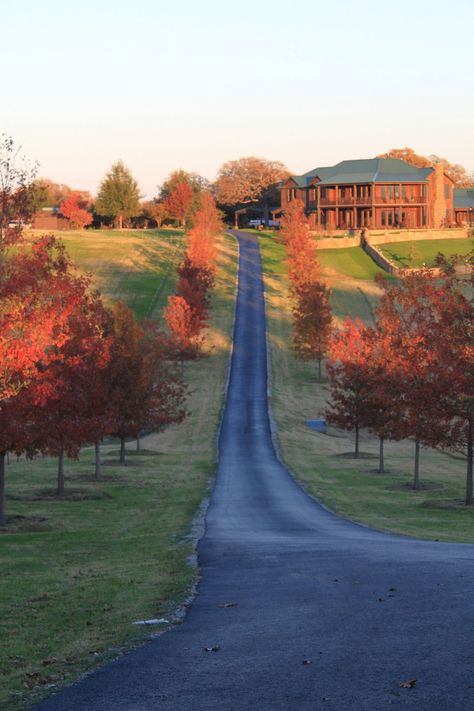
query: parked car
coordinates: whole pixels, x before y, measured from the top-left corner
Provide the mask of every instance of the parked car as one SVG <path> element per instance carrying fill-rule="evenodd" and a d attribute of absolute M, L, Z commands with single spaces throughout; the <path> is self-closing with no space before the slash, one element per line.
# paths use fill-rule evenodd
<path fill-rule="evenodd" d="M 279 229 L 281 223 L 277 220 L 269 220 L 266 226 L 264 219 L 251 219 L 248 223 L 248 227 L 252 227 L 258 230 L 263 230 L 267 227 L 273 229 Z"/>

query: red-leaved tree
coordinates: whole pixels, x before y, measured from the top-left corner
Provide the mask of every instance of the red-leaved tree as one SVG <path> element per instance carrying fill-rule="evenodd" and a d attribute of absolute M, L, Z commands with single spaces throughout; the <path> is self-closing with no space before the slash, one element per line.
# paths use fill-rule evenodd
<path fill-rule="evenodd" d="M 60 213 L 76 226 L 81 229 L 91 224 L 93 220 L 92 215 L 89 211 L 90 204 L 90 200 L 87 200 L 83 193 L 77 192 L 72 192 L 64 201 L 60 203 L 59 208 Z"/>
<path fill-rule="evenodd" d="M 179 182 L 167 198 L 165 202 L 166 209 L 169 216 L 179 221 L 184 229 L 187 218 L 190 216 L 193 209 L 194 197 L 194 193 L 191 185 L 186 182 Z"/>
<path fill-rule="evenodd" d="M 342 328 L 334 333 L 330 345 L 327 366 L 329 381 L 330 400 L 326 412 L 326 418 L 329 423 L 355 433 L 355 448 L 354 455 L 357 459 L 359 455 L 359 441 L 361 428 L 366 427 L 370 421 L 370 409 L 368 396 L 371 386 L 370 371 L 368 367 L 369 349 L 364 335 L 365 325 L 359 320 L 353 321 L 347 317 Z"/>

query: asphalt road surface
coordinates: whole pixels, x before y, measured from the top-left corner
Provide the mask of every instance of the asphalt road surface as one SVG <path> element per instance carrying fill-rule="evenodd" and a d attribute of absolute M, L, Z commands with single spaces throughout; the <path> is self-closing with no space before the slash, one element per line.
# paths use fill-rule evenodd
<path fill-rule="evenodd" d="M 184 623 L 105 667 L 38 706 L 38 711 L 314 711 L 321 709 L 384 711 L 388 709 L 431 711 L 474 710 L 474 546 L 425 542 L 380 533 L 338 518 L 307 497 L 277 459 L 272 443 L 267 406 L 267 375 L 264 302 L 257 237 L 236 232 L 240 243 L 240 275 L 231 376 L 220 437 L 218 477 L 207 517 L 207 530 L 198 548 L 202 582 Z M 398 683 L 416 679 L 415 688 L 400 688 Z M 217 651 L 204 651 L 217 645 Z"/>

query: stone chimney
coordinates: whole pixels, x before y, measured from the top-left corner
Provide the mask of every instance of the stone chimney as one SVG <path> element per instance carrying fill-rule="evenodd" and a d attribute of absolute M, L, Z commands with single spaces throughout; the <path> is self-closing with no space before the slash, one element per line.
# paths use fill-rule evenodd
<path fill-rule="evenodd" d="M 443 165 L 440 163 L 435 163 L 431 184 L 433 190 L 431 204 L 432 204 L 433 228 L 439 228 L 445 226 L 446 211 L 447 207 L 444 188 L 445 186 L 445 181 Z"/>

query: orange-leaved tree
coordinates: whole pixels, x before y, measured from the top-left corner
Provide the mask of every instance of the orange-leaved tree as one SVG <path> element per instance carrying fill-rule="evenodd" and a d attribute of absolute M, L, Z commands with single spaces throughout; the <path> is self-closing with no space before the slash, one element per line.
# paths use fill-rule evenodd
<path fill-rule="evenodd" d="M 111 372 L 111 381 L 110 402 L 113 409 L 113 424 L 111 433 L 120 439 L 120 464 L 125 465 L 125 442 L 127 437 L 138 439 L 143 430 L 159 430 L 166 424 L 180 421 L 186 416 L 183 405 L 186 393 L 186 388 L 175 364 L 172 349 L 166 335 L 161 332 L 153 322 L 145 322 L 141 326 L 137 322 L 132 312 L 122 301 L 113 305 L 112 313 L 114 321 L 110 368 Z"/>
<path fill-rule="evenodd" d="M 59 208 L 60 213 L 69 220 L 69 221 L 80 229 L 82 229 L 92 223 L 93 219 L 92 215 L 89 210 L 91 202 L 82 192 L 73 191 L 66 199 L 60 203 Z"/>
<path fill-rule="evenodd" d="M 174 189 L 167 198 L 165 202 L 166 209 L 169 216 L 179 221 L 183 229 L 186 225 L 186 221 L 192 213 L 194 202 L 194 193 L 190 184 L 184 181 L 178 183 Z"/>
<path fill-rule="evenodd" d="M 318 364 L 318 378 L 321 379 L 321 368 L 322 360 L 327 353 L 332 332 L 332 313 L 329 301 L 330 293 L 329 287 L 320 280 L 306 286 L 304 290 L 299 291 L 293 311 L 293 342 L 298 357 L 306 361 L 316 360 Z"/>
<path fill-rule="evenodd" d="M 371 386 L 370 370 L 368 366 L 369 360 L 369 349 L 367 341 L 364 337 L 366 326 L 358 319 L 353 321 L 347 317 L 342 328 L 333 334 L 330 345 L 327 366 L 330 398 L 326 413 L 327 421 L 331 424 L 355 433 L 355 447 L 354 456 L 358 459 L 360 450 L 359 446 L 360 430 L 368 425 L 370 421 L 370 411 L 369 394 Z"/>
<path fill-rule="evenodd" d="M 406 271 L 396 283 L 380 280 L 384 293 L 376 310 L 377 327 L 382 333 L 386 343 L 387 362 L 385 366 L 396 383 L 396 420 L 392 423 L 395 439 L 410 438 L 415 441 L 415 454 L 413 488 L 420 489 L 420 446 L 440 446 L 446 438 L 447 402 L 449 387 L 446 371 L 437 346 L 440 336 L 441 319 L 439 305 L 449 287 L 447 280 L 441 280 L 427 268 L 415 271 Z"/>
<path fill-rule="evenodd" d="M 318 377 L 321 378 L 321 362 L 327 351 L 332 329 L 332 316 L 330 304 L 330 288 L 321 280 L 319 263 L 316 258 L 316 244 L 309 232 L 309 226 L 305 216 L 303 202 L 294 199 L 289 205 L 282 219 L 282 235 L 285 243 L 287 255 L 286 262 L 294 304 L 293 309 L 293 340 L 297 356 L 304 360 L 316 360 L 318 364 Z"/>

